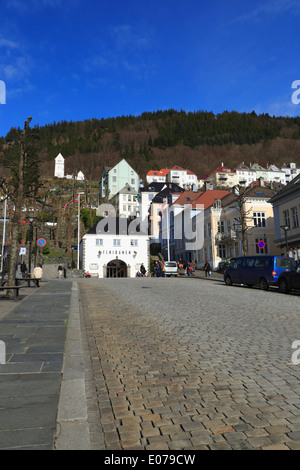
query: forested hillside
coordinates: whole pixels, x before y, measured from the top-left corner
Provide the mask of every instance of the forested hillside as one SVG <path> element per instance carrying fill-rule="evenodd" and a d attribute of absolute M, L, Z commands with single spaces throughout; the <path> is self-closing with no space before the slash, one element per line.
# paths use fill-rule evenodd
<path fill-rule="evenodd" d="M 35 131 L 38 141 L 41 172 L 42 176 L 52 176 L 54 171 L 54 159 L 60 151 L 66 160 L 66 173 L 72 173 L 81 170 L 88 179 L 99 180 L 103 166 L 112 166 L 122 158 L 126 159 L 143 178 L 149 169 L 159 169 L 165 167 L 171 167 L 176 164 L 200 174 L 207 174 L 222 162 L 232 168 L 243 161 L 247 164 L 257 162 L 264 165 L 268 163 L 281 164 L 295 161 L 300 167 L 300 118 L 272 117 L 266 114 L 258 115 L 254 112 L 250 113 L 225 112 L 216 115 L 211 112 L 202 111 L 189 113 L 183 111 L 167 110 L 168 111 L 146 112 L 139 116 L 126 116 L 104 119 L 93 119 L 76 122 L 63 121 L 46 125 L 42 127 L 36 126 Z M 6 136 L 0 138 L 0 165 L 3 166 L 2 154 L 4 149 L 13 143 L 15 131 L 11 130 Z"/>

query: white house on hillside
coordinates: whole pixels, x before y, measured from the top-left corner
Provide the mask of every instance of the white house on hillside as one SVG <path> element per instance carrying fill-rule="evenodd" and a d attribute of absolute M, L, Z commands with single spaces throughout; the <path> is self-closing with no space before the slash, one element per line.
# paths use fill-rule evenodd
<path fill-rule="evenodd" d="M 168 172 L 166 178 L 167 182 L 174 183 L 187 190 L 193 189 L 193 186 L 196 190 L 198 186 L 198 181 L 197 176 L 196 174 L 189 170 L 184 169 L 178 166 L 173 166 Z"/>
<path fill-rule="evenodd" d="M 64 178 L 65 174 L 65 170 L 64 166 L 65 160 L 61 153 L 59 153 L 55 159 L 55 164 L 54 177 L 63 178 Z"/>

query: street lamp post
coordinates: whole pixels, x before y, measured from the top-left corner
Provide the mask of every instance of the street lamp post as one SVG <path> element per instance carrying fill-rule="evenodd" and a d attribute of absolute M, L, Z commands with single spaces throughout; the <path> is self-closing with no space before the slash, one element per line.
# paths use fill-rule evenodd
<path fill-rule="evenodd" d="M 77 248 L 77 270 L 79 270 L 79 256 L 80 238 L 80 195 L 84 194 L 84 192 L 79 192 L 78 195 L 78 228 L 77 233 L 78 231 Z"/>
<path fill-rule="evenodd" d="M 28 267 L 29 277 L 31 276 L 31 255 L 32 249 L 33 231 L 33 222 L 34 222 L 36 218 L 34 217 L 28 216 L 27 219 L 30 225 L 30 229 L 29 246 L 29 263 Z"/>
<path fill-rule="evenodd" d="M 287 256 L 289 256 L 289 255 L 288 238 L 287 233 L 290 229 L 290 227 L 286 225 L 284 225 L 280 227 L 284 230 L 285 236 L 286 253 Z"/>

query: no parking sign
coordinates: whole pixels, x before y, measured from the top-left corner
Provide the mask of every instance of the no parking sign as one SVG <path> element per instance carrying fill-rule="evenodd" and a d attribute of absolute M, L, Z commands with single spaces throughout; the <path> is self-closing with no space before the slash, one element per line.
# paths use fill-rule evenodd
<path fill-rule="evenodd" d="M 261 239 L 258 243 L 258 247 L 261 249 L 265 248 L 265 242 L 262 240 Z"/>
<path fill-rule="evenodd" d="M 37 245 L 40 247 L 44 247 L 46 244 L 46 240 L 43 238 L 39 238 L 37 241 Z"/>

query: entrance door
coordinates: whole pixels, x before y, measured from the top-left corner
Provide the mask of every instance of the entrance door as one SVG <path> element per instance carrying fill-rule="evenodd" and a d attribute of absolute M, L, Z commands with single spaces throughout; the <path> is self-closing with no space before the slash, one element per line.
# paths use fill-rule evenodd
<path fill-rule="evenodd" d="M 113 260 L 107 264 L 107 277 L 110 278 L 114 278 L 127 277 L 127 267 L 126 263 L 120 260 Z"/>

